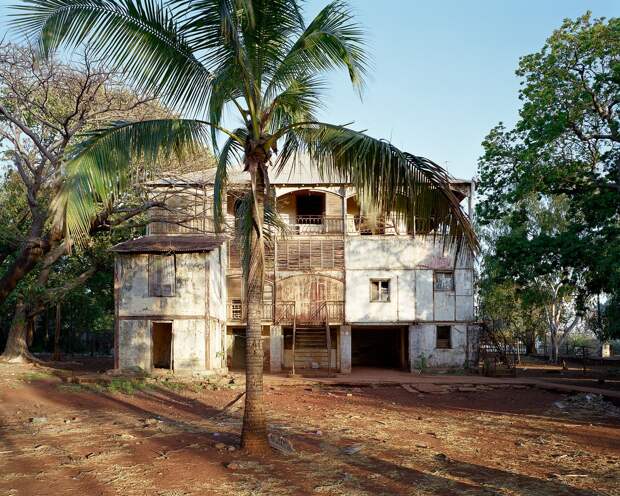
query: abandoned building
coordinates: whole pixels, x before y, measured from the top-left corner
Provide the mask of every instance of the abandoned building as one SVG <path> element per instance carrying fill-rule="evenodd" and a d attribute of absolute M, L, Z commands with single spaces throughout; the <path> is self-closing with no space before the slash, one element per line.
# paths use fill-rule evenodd
<path fill-rule="evenodd" d="M 355 190 L 343 181 L 323 182 L 310 164 L 302 163 L 273 175 L 271 183 L 279 215 L 290 228 L 278 238 L 268 253 L 263 318 L 263 339 L 266 369 L 277 372 L 288 369 L 321 368 L 349 374 L 354 367 L 380 367 L 410 370 L 426 367 L 464 366 L 470 353 L 474 326 L 473 257 L 464 249 L 456 257 L 454 248 L 420 221 L 418 232 L 408 232 L 404 223 L 387 214 L 370 214 L 361 209 Z M 211 373 L 244 367 L 246 314 L 240 254 L 234 235 L 234 216 L 240 194 L 248 186 L 248 176 L 242 172 L 230 174 L 225 209 L 229 229 L 223 236 L 213 233 L 213 170 L 176 177 L 168 177 L 149 183 L 153 195 L 167 207 L 153 210 L 146 236 L 115 245 L 115 368 L 120 369 L 140 368 Z M 453 190 L 469 215 L 472 207 L 473 182 L 453 181 Z"/>

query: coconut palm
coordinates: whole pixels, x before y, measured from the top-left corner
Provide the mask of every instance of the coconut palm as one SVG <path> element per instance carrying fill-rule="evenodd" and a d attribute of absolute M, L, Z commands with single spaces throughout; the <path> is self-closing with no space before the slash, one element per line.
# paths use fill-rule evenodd
<path fill-rule="evenodd" d="M 261 340 L 261 323 L 266 232 L 265 224 L 271 222 L 269 171 L 291 162 L 301 153 L 309 156 L 323 178 L 338 176 L 357 188 L 360 197 L 372 202 L 375 209 L 394 212 L 412 226 L 415 217 L 429 219 L 427 230 L 446 235 L 457 244 L 477 248 L 474 232 L 451 190 L 447 173 L 432 161 L 401 151 L 390 144 L 344 126 L 318 121 L 328 70 L 346 70 L 354 88 L 361 92 L 369 68 L 363 29 L 355 22 L 348 6 L 340 0 L 328 4 L 306 25 L 299 0 L 139 0 L 23 0 L 14 24 L 28 36 L 37 37 L 44 56 L 58 48 L 87 44 L 92 52 L 124 72 L 137 90 L 153 93 L 182 116 L 132 123 L 120 122 L 91 134 L 77 147 L 65 170 L 71 179 L 56 202 L 69 234 L 78 239 L 86 234 L 97 204 L 117 194 L 129 184 L 125 171 L 131 160 L 153 161 L 171 154 L 194 153 L 207 144 L 214 148 L 218 161 L 215 185 L 215 216 L 222 219 L 222 195 L 226 188 L 228 168 L 241 161 L 249 174 L 251 186 L 239 214 L 245 217 L 237 230 L 242 239 L 247 305 L 246 393 L 242 443 L 247 450 L 256 451 L 266 446 L 266 426 L 262 398 L 263 354 Z M 225 126 L 236 113 L 239 122 L 237 126 Z"/>

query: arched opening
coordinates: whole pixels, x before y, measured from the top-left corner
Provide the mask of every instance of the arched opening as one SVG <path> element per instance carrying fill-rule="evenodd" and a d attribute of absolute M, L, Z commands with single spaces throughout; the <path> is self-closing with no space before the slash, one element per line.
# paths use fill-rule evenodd
<path fill-rule="evenodd" d="M 281 217 L 291 228 L 294 234 L 320 234 L 343 233 L 342 197 L 333 192 L 308 189 L 301 189 L 284 194 L 277 199 L 277 208 Z"/>

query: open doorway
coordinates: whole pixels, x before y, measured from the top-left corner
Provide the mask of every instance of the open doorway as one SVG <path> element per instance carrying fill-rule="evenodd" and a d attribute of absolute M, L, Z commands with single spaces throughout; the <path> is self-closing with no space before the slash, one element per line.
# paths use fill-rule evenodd
<path fill-rule="evenodd" d="M 242 370 L 245 369 L 246 337 L 246 328 L 233 328 L 232 331 L 233 338 L 232 355 L 231 363 L 232 369 Z"/>
<path fill-rule="evenodd" d="M 407 346 L 408 336 L 405 328 L 388 326 L 384 327 L 361 327 L 352 329 L 352 367 L 373 367 L 395 369 L 407 369 Z"/>
<path fill-rule="evenodd" d="M 172 322 L 153 322 L 152 329 L 152 346 L 153 368 L 168 369 L 172 369 Z"/>

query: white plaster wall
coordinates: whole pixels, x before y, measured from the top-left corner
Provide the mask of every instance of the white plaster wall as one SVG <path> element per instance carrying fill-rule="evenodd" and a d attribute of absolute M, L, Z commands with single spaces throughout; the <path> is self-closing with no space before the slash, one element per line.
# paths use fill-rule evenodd
<path fill-rule="evenodd" d="M 454 291 L 434 291 L 434 299 L 433 303 L 434 307 L 434 316 L 433 320 L 438 321 L 455 321 L 455 295 Z"/>
<path fill-rule="evenodd" d="M 187 369 L 201 370 L 205 369 L 205 320 L 175 320 L 173 323 L 173 352 L 174 362 L 173 366 L 174 370 L 189 370 Z"/>
<path fill-rule="evenodd" d="M 350 322 L 381 322 L 410 321 L 414 320 L 415 274 L 414 270 L 346 270 L 346 296 L 345 321 Z M 390 279 L 390 302 L 370 302 L 370 279 Z"/>
<path fill-rule="evenodd" d="M 209 253 L 209 315 L 214 318 L 224 322 L 226 319 L 227 286 L 226 279 L 226 263 L 227 259 L 226 243 Z"/>
<path fill-rule="evenodd" d="M 120 277 L 121 282 L 119 306 L 119 316 L 173 315 L 196 316 L 205 314 L 206 280 L 206 255 L 202 253 L 183 253 L 176 255 L 176 281 L 175 296 L 169 297 L 150 297 L 148 285 L 148 255 L 144 254 L 133 255 L 120 255 L 121 272 Z"/>
<path fill-rule="evenodd" d="M 121 320 L 119 323 L 119 363 L 120 369 L 127 369 L 137 367 L 146 371 L 150 371 L 152 366 L 151 359 L 152 361 L 150 323 L 146 320 Z"/>
<path fill-rule="evenodd" d="M 465 321 L 473 319 L 473 259 L 462 252 L 454 268 L 455 247 L 444 246 L 441 238 L 398 236 L 361 236 L 347 238 L 345 243 L 346 259 L 346 321 L 352 323 L 364 323 L 401 321 L 408 322 L 416 321 L 439 322 Z M 391 279 L 392 293 L 391 302 L 369 302 L 370 281 L 373 277 Z M 455 285 L 454 291 L 433 291 L 433 270 L 447 270 L 454 269 Z"/>
<path fill-rule="evenodd" d="M 444 243 L 444 238 L 440 236 L 435 237 L 431 236 L 419 236 L 412 240 L 415 246 L 414 265 L 418 267 L 424 267 L 438 269 L 467 268 L 473 267 L 473 260 L 468 249 L 464 248 L 460 251 L 455 264 L 454 260 L 456 252 L 456 246 Z"/>
<path fill-rule="evenodd" d="M 422 269 L 415 271 L 416 296 L 415 307 L 415 320 L 433 320 L 433 315 L 434 311 L 433 304 L 433 270 Z"/>
<path fill-rule="evenodd" d="M 464 365 L 466 357 L 467 333 L 467 325 L 453 325 L 451 337 L 452 345 L 452 349 L 436 349 L 436 326 L 433 324 L 422 324 L 418 325 L 410 326 L 409 342 L 410 362 L 414 368 L 420 361 L 420 355 L 425 355 L 427 367 L 460 367 Z"/>
<path fill-rule="evenodd" d="M 207 352 L 208 356 L 206 367 L 210 369 L 223 369 L 227 366 L 226 362 L 227 356 L 226 349 L 227 343 L 227 339 L 224 325 L 216 320 L 211 319 L 208 324 L 206 339 L 208 343 L 208 348 Z"/>
<path fill-rule="evenodd" d="M 346 266 L 347 270 L 374 269 L 387 269 L 391 270 L 406 269 L 413 269 L 415 265 L 415 241 L 409 237 L 383 236 L 361 236 L 359 237 L 348 237 L 345 242 L 346 258 Z"/>

